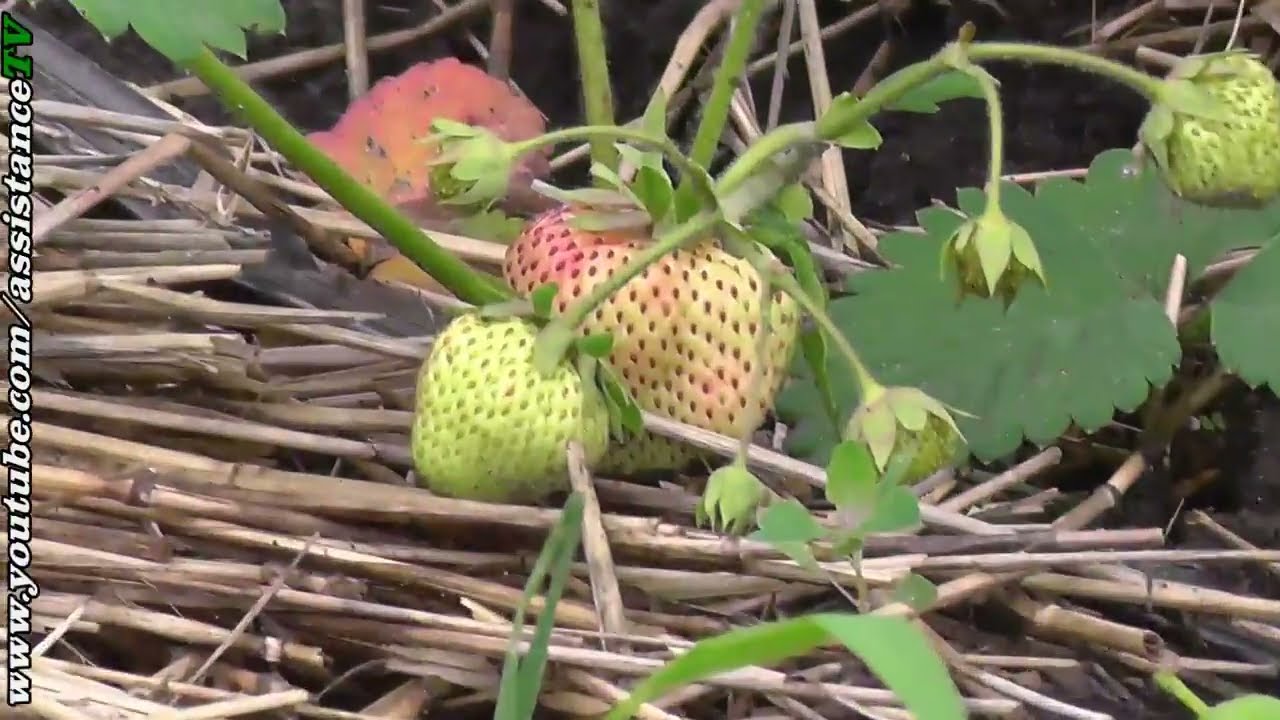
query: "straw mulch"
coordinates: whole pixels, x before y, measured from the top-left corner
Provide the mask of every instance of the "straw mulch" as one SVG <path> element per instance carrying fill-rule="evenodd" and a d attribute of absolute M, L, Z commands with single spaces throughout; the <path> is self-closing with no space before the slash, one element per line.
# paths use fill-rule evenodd
<path fill-rule="evenodd" d="M 42 140 L 61 151 L 39 158 L 38 184 L 50 198 L 43 207 L 35 317 L 38 361 L 35 573 L 38 581 L 35 715 L 47 718 L 233 718 L 273 709 L 321 719 L 451 717 L 489 707 L 526 570 L 558 514 L 555 508 L 496 506 L 434 497 L 411 483 L 407 440 L 413 379 L 430 337 L 397 337 L 369 329 L 378 314 L 260 304 L 232 280 L 267 261 L 274 239 L 249 227 L 269 208 L 290 227 L 374 236 L 237 130 L 114 114 L 53 101 L 36 102 Z M 1054 447 L 1005 472 L 961 482 L 946 474 L 922 485 L 927 532 L 871 539 L 864 568 L 884 615 L 912 613 L 885 592 L 911 571 L 939 583 L 939 598 L 925 618 L 976 716 L 1106 718 L 1145 702 L 1147 674 L 1161 662 L 1222 693 L 1276 675 L 1276 662 L 1227 660 L 1223 646 L 1280 642 L 1280 599 L 1238 594 L 1139 570 L 1183 564 L 1261 562 L 1280 575 L 1280 553 L 1254 549 L 1197 512 L 1207 550 L 1166 550 L 1162 528 L 1090 529 L 1113 495 L 1103 490 L 1057 519 L 1043 509 L 1058 493 L 1026 484 L 1061 458 Z M 696 640 L 760 618 L 848 607 L 856 579 L 848 563 L 830 562 L 813 574 L 759 543 L 698 531 L 691 520 L 700 487 L 625 483 L 578 473 L 575 482 L 588 498 L 582 557 L 558 614 L 543 705 L 570 715 L 591 717 L 607 709 L 632 683 Z M 643 719 L 709 717 L 727 692 L 736 717 L 848 717 L 854 707 L 884 718 L 905 717 L 893 698 L 848 654 L 825 649 L 779 669 L 751 668 L 716 677 L 642 709 Z M 822 484 L 822 471 L 760 445 L 752 458 L 771 481 L 803 496 Z M 91 218 L 106 197 L 137 199 L 171 211 L 169 219 Z M 484 241 L 440 234 L 436 239 L 478 265 L 493 265 L 503 248 Z M 733 442 L 650 416 L 651 429 L 730 455 Z M 133 148 L 122 156 L 102 156 L 67 141 L 92 127 Z M 195 161 L 206 173 L 192 188 L 149 178 L 177 160 Z M 456 300 L 400 288 L 437 328 Z M 1142 465 L 1136 456 L 1119 469 L 1108 487 L 1124 492 Z M 979 609 L 1011 632 L 980 632 L 971 613 Z"/>

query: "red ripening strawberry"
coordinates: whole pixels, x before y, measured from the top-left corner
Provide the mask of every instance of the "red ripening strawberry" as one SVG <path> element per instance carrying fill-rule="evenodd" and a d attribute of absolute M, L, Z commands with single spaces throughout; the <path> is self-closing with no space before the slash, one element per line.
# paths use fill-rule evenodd
<path fill-rule="evenodd" d="M 793 299 L 779 292 L 774 293 L 761 392 L 751 399 L 749 385 L 755 354 L 755 340 L 762 317 L 760 298 L 761 276 L 748 262 L 728 254 L 712 239 L 688 249 L 677 251 L 656 262 L 596 309 L 579 330 L 584 334 L 608 332 L 615 338 L 611 362 L 642 409 L 736 438 L 764 417 L 785 377 L 798 334 L 799 314 Z M 584 231 L 571 225 L 575 209 L 564 205 L 537 216 L 508 248 L 503 267 L 504 278 L 523 296 L 549 281 L 558 285 L 556 308 L 559 313 L 602 283 L 653 240 L 640 230 Z M 701 454 L 684 444 L 647 434 L 610 449 L 597 471 L 624 475 L 653 470 L 681 469 Z"/>

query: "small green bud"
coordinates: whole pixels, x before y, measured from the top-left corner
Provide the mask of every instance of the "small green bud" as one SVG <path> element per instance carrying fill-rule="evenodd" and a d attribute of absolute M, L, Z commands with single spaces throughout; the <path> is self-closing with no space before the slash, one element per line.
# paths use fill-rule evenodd
<path fill-rule="evenodd" d="M 985 298 L 1000 297 L 1007 308 L 1027 281 L 1033 281 L 1044 287 L 1045 280 L 1041 262 L 1034 244 L 1026 230 L 1006 217 L 998 208 L 989 208 L 977 217 L 966 220 L 951 237 L 943 249 L 942 260 L 945 266 L 950 266 L 958 276 L 960 296 L 969 295 Z"/>
<path fill-rule="evenodd" d="M 739 464 L 733 464 L 717 469 L 710 475 L 700 503 L 696 511 L 697 521 L 700 526 L 708 525 L 714 530 L 731 534 L 742 534 L 755 525 L 757 511 L 768 497 L 767 488 L 745 467 Z"/>
<path fill-rule="evenodd" d="M 505 196 L 517 161 L 515 149 L 488 130 L 445 119 L 437 119 L 432 125 L 434 132 L 426 141 L 438 145 L 439 155 L 430 163 L 429 180 L 433 195 L 443 203 L 454 205 L 486 208 Z"/>

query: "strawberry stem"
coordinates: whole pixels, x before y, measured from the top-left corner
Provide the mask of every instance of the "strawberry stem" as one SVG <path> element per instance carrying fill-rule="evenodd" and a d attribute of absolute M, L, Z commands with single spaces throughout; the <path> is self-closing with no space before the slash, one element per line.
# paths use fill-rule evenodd
<path fill-rule="evenodd" d="M 794 298 L 814 319 L 825 333 L 831 337 L 849 365 L 859 390 L 859 395 L 865 399 L 881 386 L 875 379 L 847 338 L 835 324 L 825 310 L 806 293 L 795 278 L 785 272 L 771 272 L 769 279 L 772 284 Z"/>
<path fill-rule="evenodd" d="M 1202 700 L 1172 672 L 1167 670 L 1160 670 L 1153 674 L 1153 680 L 1162 690 L 1179 701 L 1189 710 L 1198 717 L 1205 715 L 1211 708 Z"/>
<path fill-rule="evenodd" d="M 825 143 L 843 135 L 916 87 L 949 70 L 969 62 L 1016 61 L 1064 66 L 1107 77 L 1130 87 L 1150 100 L 1158 99 L 1166 90 L 1162 79 L 1118 62 L 1072 49 L 1036 44 L 991 42 L 987 43 L 952 43 L 929 58 L 903 68 L 883 79 L 854 104 L 836 104 L 815 122 L 782 125 L 757 140 L 722 173 L 717 182 L 717 192 L 726 204 L 736 204 L 737 200 L 730 196 L 774 157 L 784 150 L 795 148 L 799 151 L 785 163 L 784 176 L 798 175 L 825 147 Z"/>
<path fill-rule="evenodd" d="M 1162 95 L 1166 86 L 1163 79 L 1119 62 L 1081 51 L 1063 47 L 1030 43 L 980 42 L 966 45 L 958 51 L 967 59 L 974 62 L 1013 61 L 1062 66 L 1105 77 L 1128 86 L 1149 100 L 1154 101 Z"/>
<path fill-rule="evenodd" d="M 655 136 L 639 128 L 610 125 L 585 125 L 551 131 L 537 137 L 509 144 L 509 149 L 515 157 L 548 146 L 570 141 L 593 140 L 620 140 L 647 149 L 660 152 L 687 178 L 692 181 L 694 190 L 713 208 L 717 202 L 711 179 L 702 166 L 698 165 L 682 152 L 678 146 L 668 138 Z"/>
<path fill-rule="evenodd" d="M 600 14 L 599 0 L 572 0 L 572 13 L 585 117 L 588 125 L 606 126 L 615 125 L 615 117 L 604 30 Z M 600 137 L 593 137 L 590 141 L 591 160 L 616 171 L 620 159 L 613 144 Z"/>
<path fill-rule="evenodd" d="M 966 72 L 980 85 L 986 106 L 989 129 L 989 162 L 987 182 L 986 212 L 1000 213 L 1000 195 L 1003 172 L 1003 140 L 1004 128 L 1002 103 L 995 81 L 983 68 L 972 66 L 966 68 Z"/>
<path fill-rule="evenodd" d="M 534 349 L 534 367 L 545 375 L 549 375 L 565 355 L 576 336 L 577 329 L 596 309 L 652 264 L 666 255 L 705 235 L 722 221 L 719 211 L 711 211 L 695 217 L 665 232 L 585 297 L 572 305 L 562 314 L 554 318 L 539 332 Z"/>
<path fill-rule="evenodd" d="M 693 162 L 703 168 L 709 167 L 723 134 L 728 117 L 733 94 L 741 83 L 756 37 L 756 33 L 765 5 L 764 0 L 744 0 L 732 19 L 732 30 L 721 62 L 716 71 L 711 92 L 703 108 L 703 113 L 694 138 L 690 155 Z M 674 207 L 678 209 L 677 221 L 685 219 L 697 211 L 692 194 L 691 178 L 683 176 L 677 190 Z"/>
<path fill-rule="evenodd" d="M 770 270 L 767 268 L 756 268 L 766 282 L 761 282 L 759 298 L 761 313 L 753 348 L 755 359 L 748 377 L 747 388 L 748 407 L 754 410 L 757 406 L 755 401 L 764 394 L 764 368 L 768 360 L 768 337 L 770 333 L 773 289 L 768 281 Z M 738 439 L 739 443 L 735 456 L 734 463 L 746 469 L 752 438 L 756 430 L 765 419 L 757 414 L 748 418 Z"/>
<path fill-rule="evenodd" d="M 472 269 L 468 265 L 433 241 L 418 227 L 372 191 L 355 180 L 309 141 L 233 71 L 207 49 L 183 65 L 210 88 L 227 107 L 243 115 L 254 130 L 270 145 L 314 181 L 345 208 L 387 239 L 402 253 L 443 285 L 461 300 L 478 305 L 509 299 L 511 293 L 504 286 Z"/>

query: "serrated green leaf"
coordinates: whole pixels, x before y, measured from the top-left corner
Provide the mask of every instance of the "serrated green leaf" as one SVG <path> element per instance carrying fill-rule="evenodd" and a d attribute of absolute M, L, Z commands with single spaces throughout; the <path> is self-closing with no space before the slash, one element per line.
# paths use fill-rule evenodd
<path fill-rule="evenodd" d="M 976 416 L 955 418 L 973 454 L 986 461 L 1007 455 L 1026 438 L 1036 443 L 1052 442 L 1073 420 L 1088 432 L 1110 422 L 1116 409 L 1133 410 L 1146 399 L 1152 386 L 1167 383 L 1182 352 L 1173 328 L 1163 314 L 1162 303 L 1175 255 L 1185 255 L 1192 281 L 1212 261 L 1231 248 L 1264 244 L 1280 231 L 1280 202 L 1256 211 L 1177 204 L 1174 208 L 1154 166 L 1131 172 L 1133 157 L 1129 149 L 1116 149 L 1096 157 L 1085 180 L 1052 179 L 1031 193 L 1009 183 L 1002 190 L 1002 210 L 1033 237 L 1050 287 L 1026 286 L 1006 313 L 1000 300 L 969 299 L 957 305 L 952 288 L 938 280 L 936 263 L 943 244 L 964 219 L 950 210 L 924 210 L 918 216 L 926 234 L 898 232 L 881 239 L 880 249 L 895 269 L 855 274 L 847 284 L 853 295 L 833 300 L 828 309 L 881 383 L 917 387 L 952 407 Z M 781 418 L 791 426 L 787 451 L 821 465 L 840 438 L 814 409 L 821 406 L 819 394 L 805 365 L 797 362 L 792 372 L 801 378 L 782 392 L 776 405 Z M 850 414 L 860 401 L 852 379 L 829 357 L 833 389 L 842 415 Z M 968 212 L 981 212 L 984 195 L 973 189 L 959 192 L 960 206 Z"/>
<path fill-rule="evenodd" d="M 808 543 L 823 538 L 825 531 L 803 504 L 793 498 L 770 505 L 762 515 L 758 529 L 750 537 L 755 540 L 772 544 L 779 543 Z"/>
<path fill-rule="evenodd" d="M 870 517 L 865 520 L 860 529 L 865 534 L 897 532 L 916 527 L 921 521 L 918 499 L 910 489 L 898 483 L 885 482 L 880 487 L 880 492 L 874 504 L 874 509 Z"/>
<path fill-rule="evenodd" d="M 936 113 L 940 108 L 939 104 L 950 100 L 964 98 L 983 99 L 983 94 L 981 86 L 977 79 L 969 73 L 959 70 L 953 70 L 939 75 L 926 82 L 912 88 L 896 100 L 887 105 L 886 110 L 931 114 Z"/>
<path fill-rule="evenodd" d="M 825 536 L 825 530 L 801 503 L 793 499 L 788 500 L 770 505 L 761 516 L 758 529 L 750 535 L 750 539 L 769 544 L 800 566 L 812 570 L 817 570 L 817 564 L 809 544 Z"/>
<path fill-rule="evenodd" d="M 1211 337 L 1220 361 L 1229 370 L 1254 387 L 1265 384 L 1280 393 L 1280 344 L 1275 341 L 1280 335 L 1280 249 L 1280 236 L 1276 236 L 1246 265 L 1242 267 L 1211 303 Z"/>
<path fill-rule="evenodd" d="M 71 0 L 72 5 L 109 40 L 113 40 L 132 26 L 136 33 L 153 48 L 178 64 L 184 64 L 196 58 L 207 47 L 227 51 L 242 59 L 246 57 L 245 31 L 268 32 L 283 32 L 287 20 L 279 0 L 220 0 L 216 2 L 191 2 L 187 0 Z"/>

